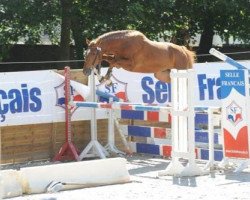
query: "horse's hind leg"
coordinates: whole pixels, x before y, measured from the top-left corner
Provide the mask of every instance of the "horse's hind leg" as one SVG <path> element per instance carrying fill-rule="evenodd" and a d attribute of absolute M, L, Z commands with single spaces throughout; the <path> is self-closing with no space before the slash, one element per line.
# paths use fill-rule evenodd
<path fill-rule="evenodd" d="M 170 83 L 171 81 L 170 74 L 170 70 L 167 70 L 163 71 L 154 73 L 155 78 L 163 82 Z"/>

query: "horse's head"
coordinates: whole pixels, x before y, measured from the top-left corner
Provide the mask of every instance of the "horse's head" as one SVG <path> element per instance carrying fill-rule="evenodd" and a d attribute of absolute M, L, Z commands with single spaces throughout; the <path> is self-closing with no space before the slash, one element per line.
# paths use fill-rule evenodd
<path fill-rule="evenodd" d="M 101 63 L 102 56 L 101 52 L 101 48 L 98 47 L 90 44 L 88 47 L 87 51 L 86 52 L 85 61 L 83 69 L 83 73 L 88 76 L 89 75 L 91 74 L 91 69 L 94 68 Z"/>

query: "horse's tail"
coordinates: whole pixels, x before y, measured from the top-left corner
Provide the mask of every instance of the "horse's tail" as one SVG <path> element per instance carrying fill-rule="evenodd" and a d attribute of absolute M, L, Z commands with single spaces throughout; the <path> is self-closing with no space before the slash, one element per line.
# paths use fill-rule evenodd
<path fill-rule="evenodd" d="M 196 59 L 196 53 L 195 52 L 188 49 L 184 46 L 182 46 L 182 48 L 186 55 L 188 60 L 187 63 L 188 67 L 187 65 L 187 68 L 192 68 L 194 63 L 195 63 Z"/>

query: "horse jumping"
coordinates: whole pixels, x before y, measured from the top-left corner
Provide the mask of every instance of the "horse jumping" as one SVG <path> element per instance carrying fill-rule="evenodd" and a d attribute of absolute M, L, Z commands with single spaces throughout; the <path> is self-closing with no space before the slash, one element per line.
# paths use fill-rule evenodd
<path fill-rule="evenodd" d="M 154 73 L 154 76 L 159 80 L 165 82 L 170 82 L 170 69 L 187 69 L 192 68 L 195 58 L 195 53 L 187 49 L 186 47 L 177 45 L 172 43 L 151 41 L 145 35 L 138 31 L 134 30 L 122 30 L 120 31 L 115 31 L 106 33 L 91 41 L 87 41 L 88 47 L 86 54 L 83 71 L 85 75 L 89 75 L 92 68 L 99 66 L 102 61 L 105 61 L 109 63 L 109 69 L 103 80 L 108 80 L 111 75 L 113 67 L 120 68 L 133 72 L 148 73 Z"/>

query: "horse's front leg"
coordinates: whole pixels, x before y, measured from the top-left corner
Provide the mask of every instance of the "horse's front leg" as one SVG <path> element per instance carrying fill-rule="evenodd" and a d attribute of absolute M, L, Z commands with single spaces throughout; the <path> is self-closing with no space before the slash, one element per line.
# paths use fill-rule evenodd
<path fill-rule="evenodd" d="M 112 74 L 113 67 L 109 67 L 107 71 L 105 76 L 103 77 L 107 80 L 110 79 Z"/>
<path fill-rule="evenodd" d="M 98 81 L 101 83 L 105 82 L 107 86 L 108 85 L 111 85 L 112 83 L 112 81 L 110 80 L 112 73 L 112 71 L 113 67 L 109 67 L 105 75 L 106 76 L 101 76 L 101 71 L 100 66 L 96 68 L 94 68 L 95 75 L 98 77 Z"/>
<path fill-rule="evenodd" d="M 125 57 L 117 55 L 111 54 L 103 54 L 102 59 L 108 62 L 109 63 L 109 67 L 121 67 L 125 69 L 128 69 L 130 72 L 134 66 L 134 64 L 132 63 L 134 63 L 132 58 L 130 57 Z"/>
<path fill-rule="evenodd" d="M 106 83 L 106 85 L 110 86 L 108 85 L 112 85 L 111 77 L 112 73 L 113 67 L 109 67 L 105 76 L 104 75 L 104 79 Z"/>
<path fill-rule="evenodd" d="M 163 71 L 154 73 L 155 78 L 163 82 L 170 83 L 171 82 L 170 71 L 171 70 L 167 70 Z"/>
<path fill-rule="evenodd" d="M 93 68 L 94 72 L 94 74 L 97 78 L 100 83 L 102 83 L 104 81 L 104 77 L 100 74 L 100 67 L 99 66 L 95 68 Z"/>

